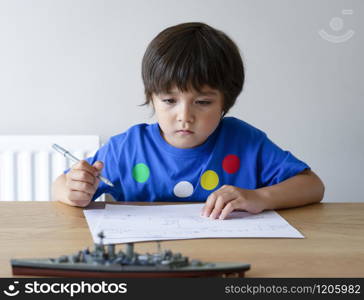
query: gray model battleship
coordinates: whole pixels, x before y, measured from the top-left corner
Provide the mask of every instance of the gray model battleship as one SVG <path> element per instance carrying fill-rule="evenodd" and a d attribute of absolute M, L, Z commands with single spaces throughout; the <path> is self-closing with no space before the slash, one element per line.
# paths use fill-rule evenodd
<path fill-rule="evenodd" d="M 73 255 L 64 255 L 57 258 L 35 259 L 11 259 L 13 275 L 20 275 L 53 276 L 70 277 L 173 277 L 203 277 L 201 276 L 244 277 L 244 272 L 250 269 L 250 265 L 239 263 L 206 263 L 196 260 L 189 261 L 188 257 L 182 256 L 181 253 L 174 253 L 169 250 L 162 251 L 152 254 L 139 254 L 135 252 L 133 243 L 126 244 L 125 252 L 121 251 L 115 253 L 115 245 L 104 245 L 103 240 L 104 236 L 102 232 L 98 235 L 100 238 L 100 243 L 94 243 L 94 250 L 84 249 Z"/>

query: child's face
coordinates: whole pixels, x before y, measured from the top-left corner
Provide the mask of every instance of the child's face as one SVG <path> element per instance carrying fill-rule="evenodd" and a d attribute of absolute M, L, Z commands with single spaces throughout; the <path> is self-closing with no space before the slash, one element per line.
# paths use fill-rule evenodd
<path fill-rule="evenodd" d="M 202 144 L 217 127 L 221 119 L 223 106 L 223 96 L 221 92 L 206 85 L 202 88 L 201 93 L 194 90 L 183 92 L 174 87 L 169 93 L 153 94 L 153 104 L 158 122 L 161 129 L 163 138 L 171 145 L 178 148 L 192 148 Z"/>

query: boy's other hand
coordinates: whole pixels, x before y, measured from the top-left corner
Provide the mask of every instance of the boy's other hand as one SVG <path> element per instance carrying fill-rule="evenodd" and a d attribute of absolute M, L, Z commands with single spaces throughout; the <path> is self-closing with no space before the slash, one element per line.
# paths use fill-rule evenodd
<path fill-rule="evenodd" d="M 252 190 L 244 189 L 237 187 L 229 185 L 225 185 L 221 187 L 221 188 L 210 194 L 202 210 L 201 215 L 205 217 L 209 217 L 212 219 L 220 218 L 218 219 L 225 219 L 232 211 L 237 210 L 243 210 L 252 213 L 261 213 L 264 209 L 264 205 L 263 200 L 260 196 L 256 190 Z"/>
<path fill-rule="evenodd" d="M 66 175 L 66 185 L 67 191 L 66 196 L 71 205 L 83 207 L 87 206 L 90 202 L 97 188 L 99 181 L 98 175 L 100 174 L 103 167 L 103 162 L 97 161 L 91 166 L 86 160 L 81 160 L 80 162 L 76 163 Z"/>

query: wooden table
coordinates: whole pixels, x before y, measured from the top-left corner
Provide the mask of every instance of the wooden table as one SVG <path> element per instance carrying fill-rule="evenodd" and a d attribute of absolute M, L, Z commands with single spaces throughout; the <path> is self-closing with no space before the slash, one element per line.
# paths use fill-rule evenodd
<path fill-rule="evenodd" d="M 304 235 L 305 239 L 260 238 L 256 239 L 247 238 L 227 239 L 201 239 L 166 241 L 161 242 L 162 249 L 170 249 L 181 253 L 192 258 L 207 261 L 239 261 L 251 264 L 251 270 L 246 273 L 246 277 L 364 277 L 364 203 L 322 203 L 293 209 L 279 210 L 279 214 Z M 9 262 L 10 258 L 54 257 L 75 252 L 93 244 L 92 239 L 81 208 L 72 207 L 56 202 L 0 202 L 0 277 L 12 277 L 11 267 Z M 155 252 L 157 247 L 155 242 L 136 243 L 135 248 L 136 252 Z M 93 205 L 104 205 L 102 202 Z"/>

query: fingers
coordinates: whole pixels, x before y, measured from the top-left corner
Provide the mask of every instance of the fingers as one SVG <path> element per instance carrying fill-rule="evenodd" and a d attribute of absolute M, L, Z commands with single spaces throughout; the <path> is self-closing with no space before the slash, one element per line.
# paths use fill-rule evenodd
<path fill-rule="evenodd" d="M 88 205 L 90 203 L 91 199 L 92 198 L 90 194 L 84 192 L 71 190 L 68 192 L 67 199 L 68 199 L 70 204 L 74 206 L 84 207 Z"/>
<path fill-rule="evenodd" d="M 205 217 L 209 217 L 215 205 L 216 199 L 217 197 L 215 193 L 211 193 L 213 194 L 210 194 L 206 201 L 206 202 L 202 210 L 201 215 L 201 216 Z"/>
<path fill-rule="evenodd" d="M 93 195 L 97 187 L 96 187 L 94 183 L 90 184 L 92 183 L 81 181 L 72 180 L 66 183 L 68 188 L 73 191 L 78 191 L 86 193 Z"/>
<path fill-rule="evenodd" d="M 100 173 L 103 168 L 104 164 L 103 166 L 103 162 L 99 161 L 96 161 L 93 165 L 94 168 Z"/>
<path fill-rule="evenodd" d="M 236 209 L 239 208 L 239 204 L 237 200 L 233 200 L 233 201 L 228 202 L 222 210 L 220 215 L 219 218 L 219 219 L 223 220 L 224 219 L 232 212 Z"/>
<path fill-rule="evenodd" d="M 201 215 L 205 217 L 209 217 L 214 219 L 218 217 L 223 208 L 226 204 L 229 201 L 233 200 L 235 197 L 235 193 L 230 189 L 228 185 L 224 185 L 218 190 L 211 194 L 210 195 L 207 199 L 204 207 L 203 208 Z"/>
<path fill-rule="evenodd" d="M 69 178 L 73 181 L 82 182 L 87 183 L 92 185 L 94 184 L 96 180 L 96 176 L 86 171 L 78 169 L 75 169 L 69 172 Z"/>
<path fill-rule="evenodd" d="M 235 197 L 236 196 L 231 193 L 223 193 L 219 194 L 215 203 L 215 206 L 212 211 L 210 215 L 211 220 L 212 219 L 215 219 L 219 217 L 221 212 L 226 205 L 235 198 Z"/>
<path fill-rule="evenodd" d="M 81 160 L 72 167 L 72 170 L 80 170 L 89 173 L 91 175 L 95 176 L 97 175 L 99 170 L 96 169 L 92 166 L 86 161 L 85 160 Z"/>
<path fill-rule="evenodd" d="M 67 198 L 72 205 L 79 206 L 83 207 L 88 205 L 92 198 L 97 188 L 99 181 L 98 175 L 100 174 L 103 167 L 103 163 L 99 161 L 96 162 L 91 166 L 87 161 L 83 160 L 73 166 L 71 170 L 66 175 L 66 184 L 68 192 Z"/>
<path fill-rule="evenodd" d="M 67 175 L 69 180 L 76 181 L 85 182 L 90 184 L 93 185 L 97 182 L 97 177 L 100 173 L 103 167 L 103 163 L 99 161 L 96 161 L 92 167 L 87 161 L 83 160 L 73 166 L 71 170 Z"/>

